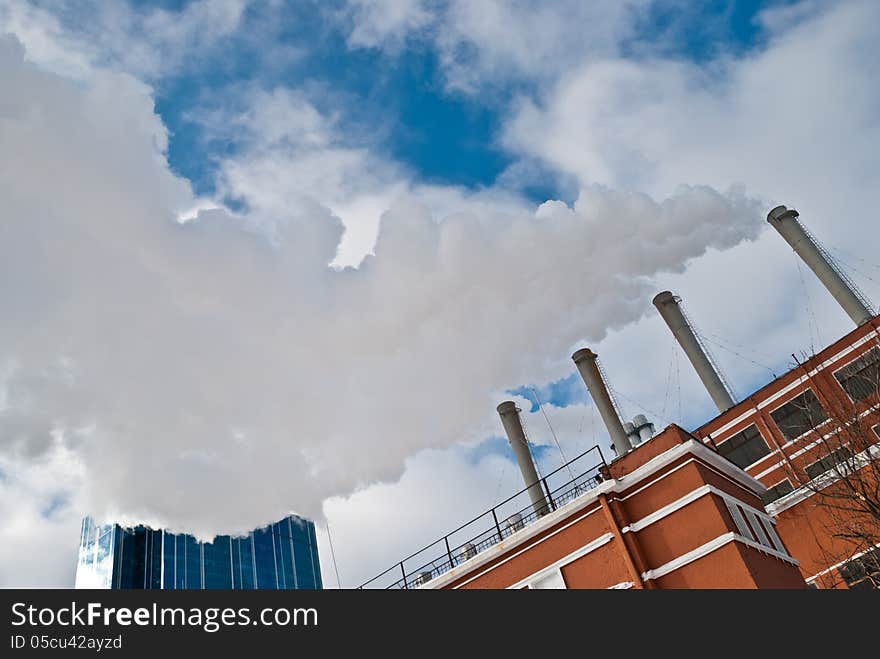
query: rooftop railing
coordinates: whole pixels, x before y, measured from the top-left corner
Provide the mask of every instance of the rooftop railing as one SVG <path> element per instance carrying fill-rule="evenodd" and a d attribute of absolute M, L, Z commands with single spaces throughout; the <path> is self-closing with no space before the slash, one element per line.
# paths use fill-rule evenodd
<path fill-rule="evenodd" d="M 413 589 L 421 586 L 534 523 L 543 516 L 564 506 L 590 491 L 602 481 L 601 470 L 606 464 L 598 446 L 594 446 L 539 480 L 546 499 L 542 505 L 535 506 L 528 495 L 529 488 L 525 488 L 492 508 L 397 563 L 385 571 L 363 584 L 358 588 Z"/>

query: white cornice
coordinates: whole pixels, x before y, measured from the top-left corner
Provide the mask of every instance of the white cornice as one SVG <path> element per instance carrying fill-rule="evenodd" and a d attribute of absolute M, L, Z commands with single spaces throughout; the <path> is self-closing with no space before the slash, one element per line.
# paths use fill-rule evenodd
<path fill-rule="evenodd" d="M 426 589 L 441 588 L 468 575 L 509 552 L 520 547 L 545 531 L 595 503 L 601 494 L 616 493 L 629 489 L 688 454 L 694 455 L 747 489 L 759 494 L 765 491 L 763 484 L 697 440 L 692 439 L 664 451 L 629 473 L 617 479 L 606 480 L 590 491 L 556 510 L 545 515 L 527 527 L 479 553 L 467 561 L 436 577 L 420 587 Z M 532 543 L 522 551 L 536 544 Z M 574 520 L 563 528 L 579 520 Z"/>

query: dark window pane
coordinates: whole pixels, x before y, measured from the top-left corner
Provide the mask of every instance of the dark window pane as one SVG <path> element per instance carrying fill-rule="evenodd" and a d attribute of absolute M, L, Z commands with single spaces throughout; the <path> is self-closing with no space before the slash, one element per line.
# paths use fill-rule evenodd
<path fill-rule="evenodd" d="M 120 589 L 144 589 L 147 585 L 146 577 L 148 563 L 146 554 L 147 550 L 148 532 L 144 526 L 122 529 L 121 538 L 121 558 L 119 576 L 117 582 Z"/>
<path fill-rule="evenodd" d="M 314 523 L 301 520 L 300 524 L 306 526 L 310 552 L 310 560 L 312 571 L 312 587 L 316 589 L 323 588 L 321 572 L 319 561 L 315 527 Z"/>
<path fill-rule="evenodd" d="M 855 401 L 863 400 L 878 390 L 878 382 L 880 382 L 880 349 L 874 348 L 850 364 L 835 373 L 835 377 L 851 398 Z"/>
<path fill-rule="evenodd" d="M 852 560 L 841 566 L 839 570 L 841 575 L 850 589 L 876 589 L 880 583 L 880 549 L 876 549 L 867 552 L 861 557 Z"/>
<path fill-rule="evenodd" d="M 166 534 L 160 530 L 161 539 L 161 543 L 163 547 L 163 555 L 164 573 L 163 577 L 164 579 L 163 588 L 168 589 L 172 589 L 176 588 L 175 577 L 175 544 L 174 540 L 175 536 L 172 534 Z"/>
<path fill-rule="evenodd" d="M 276 555 L 271 525 L 253 532 L 257 577 L 256 589 L 277 589 L 278 587 Z"/>
<path fill-rule="evenodd" d="M 771 416 L 782 434 L 790 441 L 795 439 L 810 430 L 815 428 L 829 417 L 812 391 L 808 389 L 781 407 L 771 412 Z"/>
<path fill-rule="evenodd" d="M 793 487 L 789 480 L 785 480 L 770 488 L 762 495 L 762 499 L 765 505 L 780 498 L 781 497 L 793 491 Z"/>
<path fill-rule="evenodd" d="M 230 541 L 229 536 L 217 536 L 212 543 L 207 543 L 202 546 L 204 557 L 204 589 L 227 589 L 232 588 L 232 570 L 230 552 Z"/>
<path fill-rule="evenodd" d="M 853 457 L 850 449 L 846 447 L 840 447 L 819 460 L 805 467 L 805 473 L 812 479 L 830 470 L 834 469 L 836 465 L 841 464 L 845 470 L 847 458 Z"/>
<path fill-rule="evenodd" d="M 769 448 L 754 424 L 718 445 L 719 453 L 741 468 L 746 468 L 770 452 Z"/>
<path fill-rule="evenodd" d="M 873 578 L 866 578 L 854 583 L 851 585 L 849 585 L 849 589 L 862 590 L 873 590 L 877 588 L 874 584 Z"/>
<path fill-rule="evenodd" d="M 149 581 L 147 588 L 154 589 L 158 589 L 162 587 L 162 562 L 163 558 L 162 549 L 163 551 L 162 538 L 163 535 L 161 530 L 149 530 L 148 533 L 150 538 L 149 549 L 150 562 L 149 569 Z"/>
<path fill-rule="evenodd" d="M 240 573 L 241 583 L 241 587 L 245 589 L 256 589 L 255 578 L 256 573 L 253 554 L 253 533 L 245 537 L 236 539 L 238 543 L 237 550 L 240 558 L 241 566 Z"/>
<path fill-rule="evenodd" d="M 191 589 L 200 589 L 203 587 L 202 580 L 202 559 L 200 547 L 195 538 L 189 535 L 183 536 L 184 542 L 184 588 Z"/>

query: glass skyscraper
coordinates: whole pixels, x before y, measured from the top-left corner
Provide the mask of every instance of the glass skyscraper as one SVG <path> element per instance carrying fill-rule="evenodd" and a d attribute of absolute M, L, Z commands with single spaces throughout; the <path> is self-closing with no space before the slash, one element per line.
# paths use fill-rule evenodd
<path fill-rule="evenodd" d="M 98 525 L 88 516 L 83 520 L 76 577 L 75 588 L 146 589 L 321 589 L 322 585 L 314 525 L 311 521 L 293 515 L 241 537 L 219 536 L 210 543 L 199 543 L 193 536 L 165 532 L 144 527 L 124 528 L 116 524 Z"/>

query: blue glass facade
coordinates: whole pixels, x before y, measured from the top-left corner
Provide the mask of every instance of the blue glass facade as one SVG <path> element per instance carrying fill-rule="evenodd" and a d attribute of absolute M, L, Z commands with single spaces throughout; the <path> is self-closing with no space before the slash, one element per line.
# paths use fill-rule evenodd
<path fill-rule="evenodd" d="M 83 519 L 76 579 L 76 588 L 149 589 L 321 589 L 322 585 L 314 525 L 311 521 L 293 515 L 241 537 L 219 536 L 210 543 L 199 543 L 193 536 L 165 532 L 144 527 L 124 528 L 118 525 L 98 525 L 89 517 Z"/>

